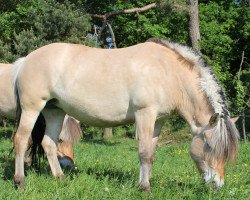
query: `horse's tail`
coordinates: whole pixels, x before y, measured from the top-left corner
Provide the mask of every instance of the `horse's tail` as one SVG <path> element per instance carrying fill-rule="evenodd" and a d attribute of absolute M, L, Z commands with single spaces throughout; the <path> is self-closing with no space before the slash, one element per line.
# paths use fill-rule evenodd
<path fill-rule="evenodd" d="M 32 139 L 31 143 L 27 149 L 27 153 L 31 148 L 30 155 L 26 156 L 31 156 L 31 165 L 36 167 L 41 165 L 40 164 L 40 159 L 44 154 L 44 152 L 41 144 L 43 137 L 45 133 L 45 129 L 46 125 L 45 120 L 42 114 L 40 114 L 35 124 L 31 134 L 31 139 Z M 25 62 L 25 57 L 18 59 L 13 65 L 12 73 L 12 77 L 14 89 L 14 94 L 16 101 L 16 118 L 15 129 L 16 131 L 19 125 L 22 111 L 20 103 L 20 100 L 18 90 L 18 75 L 22 68 Z"/>
<path fill-rule="evenodd" d="M 60 132 L 59 139 L 62 141 L 69 142 L 74 144 L 79 141 L 82 137 L 82 133 L 80 125 L 78 121 L 72 117 L 66 115 L 64 121 L 61 133 Z"/>
<path fill-rule="evenodd" d="M 31 165 L 36 168 L 40 169 L 40 161 L 41 157 L 44 157 L 44 151 L 42 147 L 42 141 L 45 133 L 46 123 L 44 116 L 40 113 L 32 131 L 31 136 L 32 141 L 31 148 L 30 157 L 31 155 Z"/>
<path fill-rule="evenodd" d="M 18 126 L 20 121 L 21 113 L 22 112 L 21 109 L 20 101 L 19 97 L 18 88 L 18 75 L 25 61 L 25 57 L 21 58 L 20 58 L 13 64 L 12 73 L 12 82 L 14 89 L 14 94 L 16 102 L 16 118 L 15 128 L 16 130 Z"/>

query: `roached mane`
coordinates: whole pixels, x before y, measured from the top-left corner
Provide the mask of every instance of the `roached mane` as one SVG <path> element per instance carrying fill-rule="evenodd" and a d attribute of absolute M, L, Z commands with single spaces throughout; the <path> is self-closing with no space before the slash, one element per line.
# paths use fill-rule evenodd
<path fill-rule="evenodd" d="M 211 68 L 204 60 L 200 54 L 192 49 L 192 48 L 175 43 L 167 41 L 163 39 L 151 38 L 145 42 L 153 42 L 164 46 L 172 50 L 181 56 L 186 60 L 192 64 L 198 71 L 200 75 L 200 87 L 205 93 L 214 112 L 219 114 L 220 118 L 217 125 L 213 129 L 214 136 L 210 145 L 211 149 L 211 158 L 215 159 L 228 160 L 234 160 L 236 156 L 237 152 L 237 146 L 239 135 L 237 130 L 235 126 L 230 119 L 230 115 L 228 109 L 226 101 L 226 97 L 223 91 L 213 73 Z"/>

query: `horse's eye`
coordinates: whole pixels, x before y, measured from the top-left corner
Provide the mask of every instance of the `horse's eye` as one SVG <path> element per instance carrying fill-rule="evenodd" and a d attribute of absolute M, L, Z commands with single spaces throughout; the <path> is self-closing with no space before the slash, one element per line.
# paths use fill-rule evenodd
<path fill-rule="evenodd" d="M 62 143 L 64 141 L 61 139 L 59 139 L 58 143 Z"/>
<path fill-rule="evenodd" d="M 205 146 L 205 151 L 207 152 L 211 152 L 212 148 L 209 144 L 210 143 L 205 142 L 204 146 L 205 144 L 204 148 Z"/>

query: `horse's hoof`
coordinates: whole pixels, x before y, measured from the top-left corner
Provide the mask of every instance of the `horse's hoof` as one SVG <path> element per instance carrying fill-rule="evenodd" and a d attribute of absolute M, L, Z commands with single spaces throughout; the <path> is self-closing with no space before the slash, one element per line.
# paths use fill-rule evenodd
<path fill-rule="evenodd" d="M 18 176 L 15 175 L 14 177 L 14 181 L 15 185 L 17 188 L 22 190 L 23 188 L 24 190 L 24 177 Z"/>
<path fill-rule="evenodd" d="M 139 185 L 139 189 L 144 192 L 146 193 L 150 193 L 151 191 L 150 185 Z"/>
<path fill-rule="evenodd" d="M 58 180 L 62 181 L 62 180 L 66 179 L 65 178 L 64 174 L 59 175 L 57 176 Z"/>

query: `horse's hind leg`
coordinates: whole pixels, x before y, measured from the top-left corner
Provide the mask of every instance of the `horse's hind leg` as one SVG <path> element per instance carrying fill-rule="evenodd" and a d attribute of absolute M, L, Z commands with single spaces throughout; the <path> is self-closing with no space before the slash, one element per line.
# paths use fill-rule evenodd
<path fill-rule="evenodd" d="M 22 187 L 24 183 L 24 161 L 25 153 L 27 149 L 28 143 L 29 138 L 34 125 L 39 114 L 39 112 L 33 111 L 22 110 L 22 112 L 18 128 L 14 138 L 14 142 L 16 154 L 15 163 L 15 172 L 14 179 L 15 183 L 18 187 Z"/>
<path fill-rule="evenodd" d="M 44 137 L 42 141 L 42 145 L 46 154 L 47 158 L 49 162 L 52 173 L 55 177 L 62 178 L 64 176 L 57 157 L 57 144 L 62 127 L 63 122 L 65 115 L 65 114 L 62 110 L 58 109 L 46 109 L 42 112 L 45 118 L 46 122 L 46 128 Z"/>
<path fill-rule="evenodd" d="M 150 191 L 150 185 L 149 181 L 152 165 L 153 164 L 154 150 L 155 148 L 153 144 L 153 134 L 156 115 L 154 110 L 149 108 L 147 108 L 136 111 L 135 115 L 136 119 L 136 133 L 138 137 L 139 141 L 139 151 L 140 167 L 140 171 L 139 186 L 142 190 L 146 191 Z"/>

